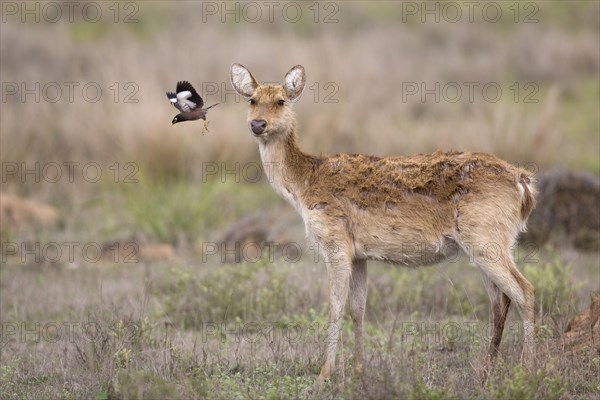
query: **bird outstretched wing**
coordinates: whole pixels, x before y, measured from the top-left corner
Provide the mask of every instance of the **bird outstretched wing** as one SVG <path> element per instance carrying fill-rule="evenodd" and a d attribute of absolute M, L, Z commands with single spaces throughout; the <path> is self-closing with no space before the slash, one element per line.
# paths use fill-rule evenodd
<path fill-rule="evenodd" d="M 176 93 L 170 92 L 166 93 L 170 101 L 176 108 L 182 112 L 188 112 L 193 110 L 197 108 L 202 108 L 204 103 L 202 98 L 196 91 L 192 85 L 187 81 L 181 81 L 177 83 L 176 89 Z"/>

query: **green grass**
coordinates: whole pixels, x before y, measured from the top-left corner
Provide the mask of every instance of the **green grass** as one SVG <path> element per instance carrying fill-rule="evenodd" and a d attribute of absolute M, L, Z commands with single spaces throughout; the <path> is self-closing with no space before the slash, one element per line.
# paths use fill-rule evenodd
<path fill-rule="evenodd" d="M 431 336 L 406 333 L 408 323 L 431 328 L 437 324 L 487 324 L 487 300 L 477 271 L 466 265 L 443 265 L 418 271 L 377 264 L 370 268 L 366 328 L 367 375 L 364 381 L 352 379 L 353 330 L 348 315 L 342 323 L 337 375 L 320 393 L 314 393 L 312 385 L 320 367 L 327 320 L 325 268 L 306 259 L 296 264 L 259 262 L 225 265 L 188 260 L 185 265 L 137 264 L 107 268 L 89 263 L 73 270 L 66 267 L 44 271 L 44 279 L 36 280 L 42 270 L 4 263 L 0 269 L 2 295 L 0 310 L 3 324 L 26 322 L 31 330 L 34 323 L 91 323 L 97 339 L 90 342 L 79 324 L 72 337 L 63 335 L 55 342 L 8 337 L 1 354 L 0 397 L 10 399 L 26 397 L 79 398 L 139 398 L 170 397 L 201 398 L 354 398 L 358 397 L 445 398 L 481 397 L 488 398 L 558 398 L 567 393 L 594 398 L 598 380 L 591 377 L 600 372 L 600 357 L 591 353 L 582 358 L 538 356 L 538 370 L 530 375 L 518 367 L 521 337 L 516 313 L 511 311 L 501 352 L 501 361 L 484 388 L 480 383 L 480 368 L 489 340 L 481 330 L 472 337 L 465 335 L 454 341 L 431 340 Z M 569 283 L 575 274 L 566 261 L 552 250 L 541 252 L 539 265 L 526 265 L 523 272 L 536 284 L 537 302 L 545 311 L 540 315 L 538 345 L 543 346 L 561 333 L 554 321 L 571 319 L 576 310 L 563 305 L 589 300 L 589 295 Z M 44 293 L 61 289 L 65 296 L 49 304 Z M 598 280 L 597 270 L 578 271 L 586 281 Z M 17 282 L 30 282 L 25 291 Z"/>
<path fill-rule="evenodd" d="M 191 184 L 185 179 L 152 179 L 141 176 L 138 183 L 129 185 L 113 185 L 114 195 L 109 197 L 103 206 L 112 219 L 107 227 L 108 232 L 128 231 L 140 233 L 153 240 L 175 244 L 182 239 L 193 245 L 198 241 L 210 238 L 212 232 L 223 226 L 224 222 L 235 220 L 250 212 L 277 204 L 279 200 L 264 184 L 241 184 L 231 180 L 212 179 L 203 183 Z M 123 205 L 115 210 L 115 203 Z"/>

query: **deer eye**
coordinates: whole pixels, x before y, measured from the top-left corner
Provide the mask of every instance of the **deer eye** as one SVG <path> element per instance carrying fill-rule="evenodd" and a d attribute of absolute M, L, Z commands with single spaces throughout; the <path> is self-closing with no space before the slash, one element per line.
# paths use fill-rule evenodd
<path fill-rule="evenodd" d="M 282 106 L 286 103 L 285 102 L 284 100 L 280 100 L 276 103 L 280 106 Z"/>
<path fill-rule="evenodd" d="M 249 102 L 251 105 L 255 105 L 256 103 L 257 102 L 253 99 L 250 99 Z"/>

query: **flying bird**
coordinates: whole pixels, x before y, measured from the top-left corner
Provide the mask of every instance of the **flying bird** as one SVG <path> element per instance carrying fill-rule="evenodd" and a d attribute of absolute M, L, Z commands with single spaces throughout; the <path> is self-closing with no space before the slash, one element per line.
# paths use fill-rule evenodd
<path fill-rule="evenodd" d="M 206 108 L 202 108 L 204 104 L 202 97 L 198 94 L 192 85 L 187 81 L 178 81 L 176 88 L 176 92 L 168 92 L 166 93 L 171 103 L 175 107 L 181 112 L 172 119 L 172 124 L 174 124 L 185 121 L 192 121 L 200 119 L 205 120 L 202 133 L 209 130 L 207 128 L 206 114 L 209 109 L 220 103 L 214 104 Z"/>

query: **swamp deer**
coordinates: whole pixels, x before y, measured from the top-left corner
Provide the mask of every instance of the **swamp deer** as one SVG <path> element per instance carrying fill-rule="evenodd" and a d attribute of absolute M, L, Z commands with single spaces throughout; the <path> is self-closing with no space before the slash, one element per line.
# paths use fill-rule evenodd
<path fill-rule="evenodd" d="M 340 321 L 349 290 L 349 309 L 355 333 L 355 371 L 360 374 L 366 364 L 362 348 L 363 323 L 367 291 L 367 260 L 378 260 L 400 265 L 417 266 L 434 264 L 447 257 L 449 247 L 465 251 L 480 270 L 490 299 L 494 332 L 489 349 L 491 362 L 496 358 L 509 306 L 514 303 L 523 322 L 524 340 L 522 359 L 527 368 L 532 366 L 534 353 L 534 288 L 518 270 L 512 257 L 511 248 L 535 205 L 534 179 L 531 173 L 488 154 L 461 152 L 440 152 L 403 157 L 379 157 L 355 154 L 342 154 L 318 157 L 304 153 L 296 143 L 297 122 L 290 104 L 299 98 L 305 86 L 305 70 L 298 64 L 286 74 L 283 85 L 261 85 L 243 65 L 233 64 L 229 73 L 235 90 L 249 102 L 248 125 L 258 145 L 265 173 L 274 190 L 291 204 L 302 216 L 308 237 L 321 249 L 327 268 L 329 284 L 329 324 L 325 359 L 317 383 L 330 377 L 334 368 Z M 490 253 L 490 244 L 497 250 Z"/>

